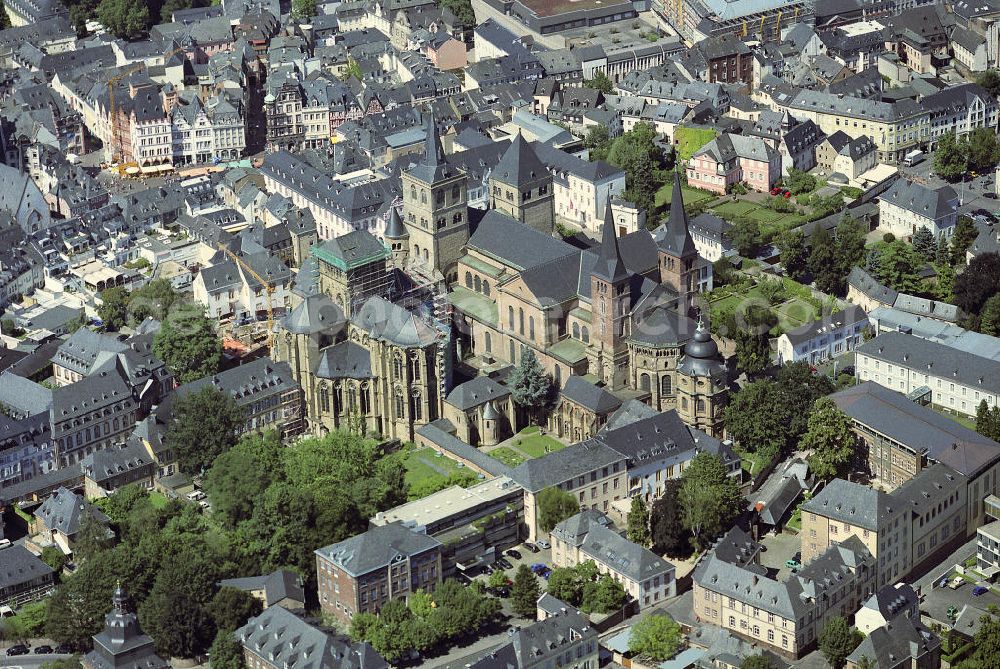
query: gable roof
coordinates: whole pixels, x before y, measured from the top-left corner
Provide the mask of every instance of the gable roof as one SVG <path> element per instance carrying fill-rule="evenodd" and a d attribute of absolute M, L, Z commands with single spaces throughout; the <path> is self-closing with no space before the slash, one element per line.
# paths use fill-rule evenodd
<path fill-rule="evenodd" d="M 442 544 L 437 539 L 415 531 L 398 522 L 380 526 L 372 526 L 365 532 L 337 543 L 326 546 L 315 551 L 317 555 L 332 562 L 352 576 L 357 577 L 388 566 L 399 559 L 414 557 L 440 548 Z"/>
<path fill-rule="evenodd" d="M 491 177 L 505 184 L 519 187 L 550 175 L 546 167 L 530 144 L 526 141 L 519 131 L 502 156 L 493 171 Z"/>
<path fill-rule="evenodd" d="M 607 414 L 618 409 L 622 404 L 621 400 L 602 388 L 597 386 L 580 376 L 572 375 L 565 382 L 560 394 L 565 398 L 595 412 L 599 415 Z"/>

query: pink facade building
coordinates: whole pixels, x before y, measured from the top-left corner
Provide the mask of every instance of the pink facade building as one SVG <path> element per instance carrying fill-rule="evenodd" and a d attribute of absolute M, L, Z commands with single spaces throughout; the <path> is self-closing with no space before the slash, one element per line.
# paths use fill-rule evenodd
<path fill-rule="evenodd" d="M 730 186 L 742 182 L 750 189 L 766 193 L 781 175 L 781 155 L 760 137 L 724 134 L 711 141 L 695 153 L 687 165 L 687 179 L 690 186 L 725 195 Z"/>

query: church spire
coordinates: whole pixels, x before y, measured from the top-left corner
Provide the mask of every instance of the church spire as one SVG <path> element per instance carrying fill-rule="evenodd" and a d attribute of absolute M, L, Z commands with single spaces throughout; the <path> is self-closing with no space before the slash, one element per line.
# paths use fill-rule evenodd
<path fill-rule="evenodd" d="M 616 234 L 613 214 L 611 206 L 611 197 L 609 193 L 606 203 L 606 210 L 602 233 L 602 242 L 598 258 L 593 269 L 594 276 L 614 283 L 622 279 L 627 278 L 628 274 L 622 259 Z"/>
<path fill-rule="evenodd" d="M 684 206 L 680 175 L 679 171 L 675 171 L 675 177 L 673 186 L 669 216 L 665 226 L 661 225 L 654 236 L 660 249 L 665 252 L 676 257 L 684 257 L 698 253 L 690 234 L 687 217 Z"/>
<path fill-rule="evenodd" d="M 430 167 L 436 167 L 445 162 L 444 153 L 441 144 L 438 129 L 432 112 L 427 112 L 424 164 Z"/>

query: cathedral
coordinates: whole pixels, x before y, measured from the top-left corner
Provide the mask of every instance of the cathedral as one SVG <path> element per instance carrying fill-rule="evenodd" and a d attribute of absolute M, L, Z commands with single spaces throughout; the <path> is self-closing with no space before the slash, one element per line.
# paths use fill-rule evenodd
<path fill-rule="evenodd" d="M 591 386 L 621 398 L 639 400 L 659 411 L 674 409 L 688 425 L 722 437 L 722 412 L 728 397 L 728 372 L 704 323 L 693 319 L 696 292 L 711 287 L 711 264 L 697 254 L 684 212 L 680 177 L 675 175 L 671 213 L 654 231 L 618 232 L 609 202 L 599 243 L 583 250 L 554 235 L 553 178 L 529 142 L 517 134 L 489 176 L 490 210 L 469 210 L 466 174 L 449 163 L 442 149 L 436 124 L 428 117 L 424 153 L 402 173 L 402 206 L 391 210 L 383 242 L 361 230 L 313 247 L 310 263 L 299 273 L 299 303 L 282 322 L 273 349 L 274 359 L 288 362 L 304 390 L 309 431 L 317 435 L 338 428 L 412 441 L 415 428 L 442 417 L 443 403 L 451 389 L 451 364 L 460 358 L 479 370 L 518 364 L 525 351 L 532 351 L 557 385 L 576 375 Z M 557 432 L 570 439 L 575 433 L 557 423 Z"/>

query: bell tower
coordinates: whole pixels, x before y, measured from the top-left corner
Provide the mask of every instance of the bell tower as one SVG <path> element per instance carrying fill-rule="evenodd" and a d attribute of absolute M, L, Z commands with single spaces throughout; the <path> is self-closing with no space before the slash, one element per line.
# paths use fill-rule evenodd
<path fill-rule="evenodd" d="M 628 355 L 625 339 L 628 333 L 628 326 L 631 308 L 631 294 L 630 277 L 621 256 L 609 197 L 606 207 L 600 251 L 591 271 L 591 318 L 592 326 L 591 341 L 588 350 L 589 371 L 596 376 L 611 391 L 625 386 L 628 375 L 627 365 Z"/>
<path fill-rule="evenodd" d="M 658 258 L 660 273 L 660 282 L 672 287 L 679 294 L 680 312 L 686 315 L 692 311 L 694 296 L 697 291 L 697 279 L 695 265 L 698 259 L 698 254 L 689 230 L 687 217 L 685 212 L 679 172 L 675 172 L 670 211 L 666 224 L 661 224 L 654 232 L 653 236 L 658 248 Z"/>

